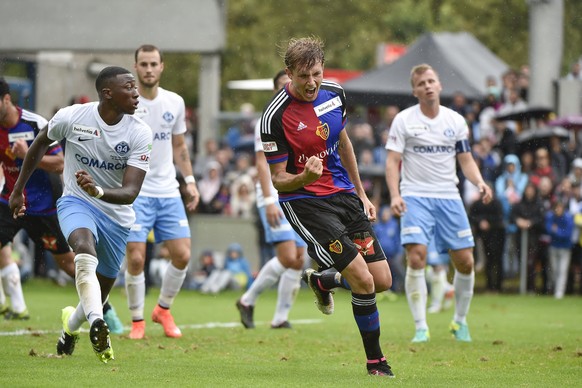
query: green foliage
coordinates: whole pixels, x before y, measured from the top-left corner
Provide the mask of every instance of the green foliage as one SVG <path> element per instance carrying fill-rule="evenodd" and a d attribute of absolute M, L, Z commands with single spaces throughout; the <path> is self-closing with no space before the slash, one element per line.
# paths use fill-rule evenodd
<path fill-rule="evenodd" d="M 127 386 L 148 387 L 333 387 L 376 386 L 387 383 L 413 387 L 438 386 L 458 387 L 527 386 L 550 387 L 575 386 L 579 384 L 582 355 L 582 338 L 580 327 L 582 320 L 582 301 L 579 296 L 556 300 L 551 297 L 504 295 L 475 295 L 469 318 L 473 343 L 455 343 L 447 331 L 452 311 L 428 315 L 432 338 L 428 344 L 410 344 L 414 328 L 405 297 L 400 295 L 396 301 L 378 296 L 382 328 L 381 342 L 385 353 L 396 374 L 396 379 L 391 381 L 367 376 L 361 340 L 352 316 L 349 292 L 336 292 L 336 312 L 331 316 L 322 316 L 314 305 L 311 291 L 302 288 L 290 316 L 294 328 L 290 330 L 271 330 L 269 325 L 276 301 L 275 289 L 261 294 L 255 313 L 257 329 L 243 330 L 234 303 L 241 293 L 229 291 L 215 296 L 205 296 L 192 291 L 181 291 L 172 308 L 176 323 L 182 328 L 183 338 L 166 339 L 160 326 L 147 319 L 146 339 L 138 341 L 128 339 L 127 334 L 111 336 L 116 359 L 107 364 L 100 363 L 91 350 L 86 324 L 73 356 L 55 357 L 55 346 L 60 330 L 60 308 L 78 301 L 73 285 L 61 289 L 46 281 L 34 279 L 24 284 L 24 291 L 31 317 L 27 322 L 2 321 L 0 325 L 0 356 L 2 363 L 0 386 L 11 387 Z M 123 322 L 129 325 L 130 318 L 123 289 L 115 288 L 110 298 Z M 146 316 L 151 312 L 156 302 L 159 291 L 152 288 L 146 298 Z M 19 329 L 31 334 L 16 335 Z"/>

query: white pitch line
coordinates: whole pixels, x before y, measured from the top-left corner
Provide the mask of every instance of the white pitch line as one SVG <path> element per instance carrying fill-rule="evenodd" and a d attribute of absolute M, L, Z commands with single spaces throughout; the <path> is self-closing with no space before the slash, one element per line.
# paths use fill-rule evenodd
<path fill-rule="evenodd" d="M 179 328 L 184 329 L 203 329 L 226 328 L 233 328 L 242 326 L 240 322 L 208 322 L 206 323 L 198 324 L 180 325 Z M 22 329 L 8 332 L 0 332 L 0 336 L 15 336 L 34 335 L 55 334 L 59 334 L 60 330 L 56 331 L 52 330 L 29 330 Z M 320 319 L 299 319 L 290 321 L 292 325 L 318 324 L 323 321 Z M 256 320 L 255 325 L 264 325 L 266 326 L 270 323 Z M 124 332 L 129 331 L 130 327 L 124 327 Z M 80 332 L 88 332 L 89 330 L 85 329 L 81 329 Z"/>

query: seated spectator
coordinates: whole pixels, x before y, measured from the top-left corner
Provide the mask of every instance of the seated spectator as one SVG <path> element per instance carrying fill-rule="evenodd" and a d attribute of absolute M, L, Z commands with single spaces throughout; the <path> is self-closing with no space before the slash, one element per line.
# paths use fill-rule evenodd
<path fill-rule="evenodd" d="M 200 194 L 200 202 L 197 210 L 201 213 L 210 214 L 222 213 L 222 207 L 217 207 L 215 201 L 219 194 L 223 179 L 222 176 L 222 167 L 217 161 L 213 161 L 208 162 L 203 178 L 198 181 L 198 187 Z"/>
<path fill-rule="evenodd" d="M 232 184 L 230 190 L 230 216 L 248 219 L 252 218 L 255 213 L 255 200 L 256 192 L 254 188 L 255 184 L 252 178 L 249 174 L 243 174 L 236 179 Z"/>
<path fill-rule="evenodd" d="M 564 77 L 568 80 L 582 80 L 581 65 L 579 61 L 575 61 L 577 62 L 572 63 L 569 73 Z"/>
<path fill-rule="evenodd" d="M 212 273 L 216 270 L 217 267 L 215 263 L 214 254 L 211 250 L 206 250 L 201 253 L 199 259 L 199 267 L 192 273 L 191 278 L 188 284 L 188 288 L 193 289 L 200 289 L 208 279 Z"/>
<path fill-rule="evenodd" d="M 231 243 L 227 249 L 225 258 L 224 267 L 219 269 L 215 269 L 204 283 L 200 289 L 202 293 L 216 294 L 221 291 L 227 289 L 232 289 L 237 290 L 249 288 L 253 281 L 249 260 L 244 256 L 241 245 L 237 243 Z"/>

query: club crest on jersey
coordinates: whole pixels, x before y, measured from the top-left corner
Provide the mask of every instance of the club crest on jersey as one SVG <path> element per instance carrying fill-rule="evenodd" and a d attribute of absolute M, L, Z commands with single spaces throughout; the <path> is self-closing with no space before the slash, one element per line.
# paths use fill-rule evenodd
<path fill-rule="evenodd" d="M 95 138 L 101 138 L 101 133 L 99 129 L 79 124 L 73 124 L 73 127 L 72 132 L 79 135 L 87 136 Z"/>
<path fill-rule="evenodd" d="M 450 128 L 447 128 L 446 130 L 445 128 L 444 135 L 449 138 L 455 137 L 454 136 L 455 133 L 454 130 Z"/>
<path fill-rule="evenodd" d="M 167 111 L 169 112 L 165 112 L 162 117 L 165 121 L 169 123 L 173 121 L 174 117 L 174 116 L 171 112 Z"/>
<path fill-rule="evenodd" d="M 329 136 L 330 132 L 330 131 L 329 127 L 327 123 L 324 123 L 324 124 L 317 126 L 316 133 L 316 135 L 323 139 L 323 140 L 327 140 Z"/>
<path fill-rule="evenodd" d="M 367 232 L 363 233 L 356 233 L 354 236 L 353 241 L 362 256 L 374 255 L 375 251 L 373 243 L 374 243 L 374 238 Z"/>
<path fill-rule="evenodd" d="M 336 240 L 329 244 L 329 250 L 333 253 L 337 254 L 341 254 L 343 251 L 343 247 L 340 241 L 338 240 Z"/>
<path fill-rule="evenodd" d="M 123 141 L 119 143 L 114 147 L 114 148 L 117 154 L 121 156 L 123 156 L 127 154 L 129 152 L 130 148 L 128 144 L 124 141 Z"/>

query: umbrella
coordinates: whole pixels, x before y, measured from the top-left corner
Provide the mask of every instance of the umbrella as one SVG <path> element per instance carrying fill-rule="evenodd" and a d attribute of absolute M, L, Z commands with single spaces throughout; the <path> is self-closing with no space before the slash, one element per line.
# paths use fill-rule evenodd
<path fill-rule="evenodd" d="M 520 133 L 517 137 L 518 143 L 522 143 L 539 140 L 538 141 L 547 139 L 551 137 L 556 136 L 563 138 L 569 138 L 570 132 L 566 129 L 562 127 L 556 126 L 547 126 L 547 127 L 525 130 Z"/>
<path fill-rule="evenodd" d="M 568 116 L 559 117 L 555 119 L 548 122 L 548 125 L 557 126 L 563 127 L 569 129 L 578 130 L 582 129 L 582 115 L 570 115 Z"/>
<path fill-rule="evenodd" d="M 541 127 L 522 131 L 516 138 L 519 145 L 520 153 L 528 150 L 533 151 L 542 147 L 546 148 L 549 147 L 550 138 L 556 136 L 562 139 L 568 139 L 571 133 L 566 129 L 562 127 L 552 127 L 544 126 L 546 127 Z"/>
<path fill-rule="evenodd" d="M 544 107 L 529 107 L 525 109 L 495 116 L 495 119 L 501 121 L 527 121 L 531 119 L 543 119 L 545 118 L 554 111 L 550 108 Z"/>

